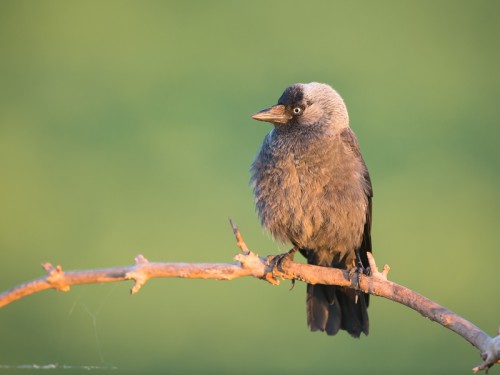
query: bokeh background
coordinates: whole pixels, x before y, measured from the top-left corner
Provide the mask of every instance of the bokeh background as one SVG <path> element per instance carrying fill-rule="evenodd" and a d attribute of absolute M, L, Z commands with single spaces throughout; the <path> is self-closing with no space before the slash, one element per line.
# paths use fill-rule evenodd
<path fill-rule="evenodd" d="M 373 246 L 378 262 L 392 265 L 391 278 L 445 305 L 493 335 L 500 323 L 500 286 L 498 282 L 500 206 L 500 34 L 498 1 L 316 1 L 306 2 L 28 1 L 0 2 L 0 248 L 1 254 L 0 291 L 43 274 L 39 263 L 49 261 L 70 270 L 128 265 L 139 252 L 154 261 L 227 262 L 238 252 L 226 218 L 233 217 L 252 249 L 263 255 L 287 250 L 261 230 L 253 205 L 248 168 L 270 126 L 251 120 L 250 114 L 275 103 L 285 87 L 296 82 L 322 81 L 333 85 L 344 97 L 375 187 Z M 305 320 L 305 287 L 299 283 L 290 293 L 288 282 L 277 288 L 251 278 L 228 282 L 174 279 L 152 280 L 134 297 L 128 295 L 132 282 L 74 287 L 69 294 L 46 291 L 0 309 L 0 373 L 34 373 L 22 366 L 57 364 L 56 373 L 92 373 L 220 374 L 378 374 L 467 373 L 480 359 L 477 351 L 461 338 L 403 306 L 378 298 L 371 299 L 371 336 L 355 340 L 343 333 L 334 338 L 307 330 Z"/>

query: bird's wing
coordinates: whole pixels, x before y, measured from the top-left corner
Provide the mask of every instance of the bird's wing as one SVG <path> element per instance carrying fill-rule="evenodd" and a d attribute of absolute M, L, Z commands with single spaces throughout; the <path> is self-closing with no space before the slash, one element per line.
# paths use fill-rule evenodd
<path fill-rule="evenodd" d="M 354 133 L 350 128 L 346 128 L 340 135 L 342 140 L 362 162 L 364 169 L 363 175 L 365 184 L 365 190 L 368 202 L 366 213 L 366 220 L 364 228 L 363 239 L 361 246 L 358 250 L 362 263 L 364 267 L 369 267 L 368 259 L 366 253 L 368 252 L 372 252 L 371 233 L 372 213 L 372 203 L 373 191 L 370 176 L 368 170 L 360 152 L 357 139 Z"/>
<path fill-rule="evenodd" d="M 370 177 L 367 168 L 360 151 L 357 139 L 354 133 L 350 128 L 347 128 L 342 131 L 340 135 L 343 142 L 351 149 L 355 156 L 360 159 L 364 168 L 364 172 L 363 176 L 365 181 L 366 187 L 365 186 L 366 193 L 369 198 L 373 197 L 373 191 Z"/>

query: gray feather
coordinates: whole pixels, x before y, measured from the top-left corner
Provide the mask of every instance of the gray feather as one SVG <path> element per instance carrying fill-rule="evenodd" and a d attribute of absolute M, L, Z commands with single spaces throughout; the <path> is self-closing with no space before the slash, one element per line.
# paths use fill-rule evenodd
<path fill-rule="evenodd" d="M 366 166 L 361 155 L 355 135 L 349 127 L 349 119 L 346 107 L 340 95 L 328 85 L 316 83 L 290 85 L 279 99 L 278 105 L 284 106 L 284 118 L 289 119 L 285 124 L 282 120 L 274 122 L 274 128 L 266 137 L 251 169 L 256 208 L 263 226 L 276 238 L 284 242 L 289 241 L 306 255 L 310 264 L 348 269 L 353 268 L 356 252 L 360 254 L 363 263 L 367 263 L 366 252 L 371 250 L 370 228 L 372 187 Z M 311 329 L 334 334 L 341 328 L 358 337 L 361 332 L 368 333 L 367 299 L 356 304 L 352 290 L 323 286 L 308 286 L 308 322 Z M 300 114 L 293 112 L 298 106 Z"/>

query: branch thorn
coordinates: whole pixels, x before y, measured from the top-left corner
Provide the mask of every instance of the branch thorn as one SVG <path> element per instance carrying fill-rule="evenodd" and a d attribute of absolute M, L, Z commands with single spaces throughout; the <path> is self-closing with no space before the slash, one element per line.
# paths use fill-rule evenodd
<path fill-rule="evenodd" d="M 390 266 L 386 264 L 384 266 L 382 270 L 382 272 L 380 272 L 377 266 L 374 258 L 371 252 L 367 252 L 367 255 L 371 271 L 373 275 L 373 276 L 381 278 L 385 280 L 387 280 L 387 276 L 389 271 L 390 271 Z"/>
<path fill-rule="evenodd" d="M 136 294 L 149 279 L 150 278 L 141 267 L 149 263 L 149 260 L 141 254 L 139 254 L 134 258 L 134 262 L 136 266 L 134 270 L 127 273 L 125 276 L 126 279 L 130 279 L 135 281 L 134 285 L 131 289 L 131 295 Z"/>
<path fill-rule="evenodd" d="M 149 260 L 146 258 L 145 258 L 143 254 L 138 254 L 134 259 L 134 263 L 137 265 L 141 265 L 147 263 L 149 263 Z"/>
<path fill-rule="evenodd" d="M 231 218 L 229 218 L 229 222 L 231 226 L 237 242 L 237 246 L 241 249 L 244 254 L 250 254 L 251 252 L 244 241 L 242 236 L 238 228 L 233 222 Z"/>
<path fill-rule="evenodd" d="M 383 277 L 387 280 L 387 276 L 390 270 L 390 266 L 387 264 L 385 264 L 383 268 L 381 273 Z"/>
<path fill-rule="evenodd" d="M 42 266 L 45 270 L 47 272 L 47 276 L 46 280 L 51 287 L 59 291 L 67 292 L 70 290 L 70 286 L 65 282 L 64 277 L 65 276 L 61 266 L 57 265 L 55 268 L 52 264 L 47 262 L 42 264 Z"/>

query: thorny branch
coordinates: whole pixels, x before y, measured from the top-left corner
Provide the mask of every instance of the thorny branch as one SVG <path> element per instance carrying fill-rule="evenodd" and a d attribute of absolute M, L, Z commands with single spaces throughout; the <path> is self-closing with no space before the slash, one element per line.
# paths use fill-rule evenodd
<path fill-rule="evenodd" d="M 271 256 L 263 258 L 249 250 L 236 226 L 231 222 L 238 246 L 242 252 L 234 257 L 235 263 L 176 263 L 150 262 L 142 254 L 135 257 L 133 265 L 122 267 L 74 271 L 63 271 L 61 266 L 54 266 L 47 262 L 41 266 L 47 271 L 45 276 L 19 285 L 0 294 L 0 308 L 28 295 L 49 289 L 67 292 L 74 285 L 134 280 L 135 284 L 130 291 L 133 295 L 151 278 L 170 278 L 174 277 L 204 279 L 230 280 L 235 278 L 249 276 L 266 280 L 275 286 L 279 284 L 278 278 L 304 281 L 313 284 L 324 284 L 346 286 L 400 303 L 417 311 L 424 316 L 457 333 L 479 350 L 484 362 L 473 368 L 474 373 L 488 369 L 500 361 L 500 328 L 497 336 L 492 337 L 467 320 L 423 296 L 403 286 L 387 280 L 387 275 L 390 268 L 386 264 L 380 272 L 372 255 L 368 253 L 372 275 L 359 274 L 354 278 L 350 276 L 348 271 L 343 270 L 296 263 L 285 257 Z"/>

